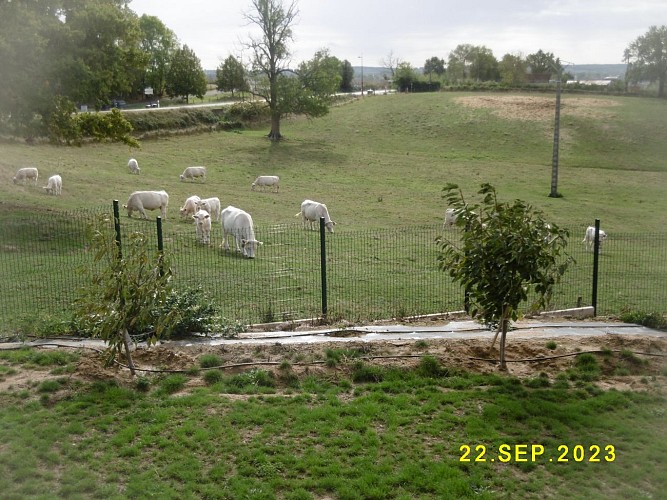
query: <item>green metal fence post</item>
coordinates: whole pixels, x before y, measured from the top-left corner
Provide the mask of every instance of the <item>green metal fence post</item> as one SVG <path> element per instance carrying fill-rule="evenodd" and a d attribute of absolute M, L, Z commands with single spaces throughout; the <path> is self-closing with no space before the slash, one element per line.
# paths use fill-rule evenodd
<path fill-rule="evenodd" d="M 160 276 L 164 276 L 163 261 L 163 239 L 162 224 L 162 220 L 160 216 L 156 217 L 157 230 L 157 234 L 158 256 L 158 264 L 159 268 Z"/>
<path fill-rule="evenodd" d="M 320 221 L 320 242 L 321 264 L 321 285 L 322 307 L 322 316 L 325 321 L 326 319 L 328 310 L 327 299 L 327 284 L 326 261 L 325 219 L 321 216 Z"/>
<path fill-rule="evenodd" d="M 114 225 L 115 233 L 115 238 L 116 244 L 118 248 L 118 260 L 122 259 L 121 238 L 120 222 L 119 207 L 119 200 L 113 200 Z"/>
<path fill-rule="evenodd" d="M 599 259 L 600 241 L 599 243 L 600 224 L 600 220 L 596 218 L 595 223 L 595 231 L 593 249 L 594 254 L 593 259 L 593 268 L 592 291 L 592 302 L 593 311 L 594 318 L 597 314 L 597 307 L 598 285 Z"/>

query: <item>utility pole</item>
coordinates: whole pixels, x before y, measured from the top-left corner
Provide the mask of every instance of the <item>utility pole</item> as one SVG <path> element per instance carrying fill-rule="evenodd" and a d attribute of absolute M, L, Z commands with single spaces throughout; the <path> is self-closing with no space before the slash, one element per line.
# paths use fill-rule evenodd
<path fill-rule="evenodd" d="M 558 180 L 559 158 L 559 141 L 561 93 L 563 69 L 558 58 L 556 60 L 556 66 L 551 66 L 557 73 L 557 87 L 555 113 L 554 134 L 553 145 L 552 164 L 551 187 L 549 197 L 556 198 L 563 197 L 557 190 Z"/>
<path fill-rule="evenodd" d="M 357 57 L 361 60 L 361 95 L 363 98 L 364 94 L 364 72 L 363 59 L 363 55 Z"/>

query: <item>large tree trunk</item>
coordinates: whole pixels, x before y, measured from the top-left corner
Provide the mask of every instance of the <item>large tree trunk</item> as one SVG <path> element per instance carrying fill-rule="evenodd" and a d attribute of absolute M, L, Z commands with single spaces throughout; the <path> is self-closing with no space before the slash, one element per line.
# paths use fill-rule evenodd
<path fill-rule="evenodd" d="M 276 113 L 272 113 L 271 120 L 271 130 L 268 136 L 272 141 L 278 141 L 282 139 L 282 136 L 280 132 L 280 115 Z"/>

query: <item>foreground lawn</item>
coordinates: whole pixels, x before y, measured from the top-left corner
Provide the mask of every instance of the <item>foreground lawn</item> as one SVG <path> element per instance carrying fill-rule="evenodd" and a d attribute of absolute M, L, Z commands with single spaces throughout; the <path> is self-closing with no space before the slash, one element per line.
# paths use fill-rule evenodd
<path fill-rule="evenodd" d="M 21 391 L 7 390 L 0 394 L 0 436 L 3 498 L 486 498 L 658 498 L 667 488 L 663 440 L 667 427 L 665 398 L 654 391 L 640 392 L 603 391 L 595 385 L 601 363 L 590 355 L 580 355 L 574 368 L 551 379 L 543 375 L 524 380 L 494 374 L 480 375 L 442 366 L 434 357 L 424 356 L 412 370 L 377 366 L 355 358 L 359 353 L 340 350 L 327 352 L 326 363 L 335 372 L 297 375 L 287 360 L 270 371 L 255 368 L 235 375 L 194 367 L 187 372 L 148 378 L 140 377 L 127 387 L 112 381 L 78 382 L 67 376 L 81 360 L 75 354 L 40 354 L 25 350 L 3 355 L 3 373 L 37 366 L 56 375 Z M 200 359 L 200 366 L 214 366 L 218 360 L 211 356 Z M 189 389 L 194 380 L 207 382 Z M 656 378 L 646 377 L 648 389 Z"/>

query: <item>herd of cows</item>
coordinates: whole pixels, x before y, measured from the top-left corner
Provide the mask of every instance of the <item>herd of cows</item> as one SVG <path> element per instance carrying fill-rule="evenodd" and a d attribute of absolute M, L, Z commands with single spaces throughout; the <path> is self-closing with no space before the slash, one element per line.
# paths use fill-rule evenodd
<path fill-rule="evenodd" d="M 179 211 L 181 218 L 190 218 L 194 220 L 196 239 L 203 244 L 209 244 L 213 221 L 221 223 L 223 233 L 223 250 L 230 250 L 229 239 L 234 238 L 237 251 L 247 258 L 254 258 L 257 250 L 263 243 L 255 238 L 253 219 L 249 213 L 239 208 L 230 205 L 223 209 L 218 196 L 203 199 L 196 195 L 187 198 Z M 148 218 L 145 210 L 160 210 L 161 218 L 166 220 L 169 195 L 165 190 L 159 191 L 135 191 L 129 197 L 125 206 L 129 218 L 136 211 L 144 218 Z M 311 230 L 314 222 L 324 218 L 326 229 L 333 234 L 335 222 L 331 220 L 325 204 L 310 200 L 304 200 L 301 205 L 301 211 L 295 215 L 301 217 L 305 226 L 310 223 Z M 251 190 L 273 188 L 278 192 L 280 180 L 278 176 L 258 176 L 251 185 Z M 192 166 L 186 168 L 179 177 L 181 181 L 206 180 L 206 166 Z M 140 174 L 140 169 L 136 159 L 130 159 L 127 166 L 131 174 Z"/>
<path fill-rule="evenodd" d="M 230 205 L 222 210 L 219 198 L 215 197 L 203 199 L 195 195 L 187 198 L 179 211 L 182 218 L 191 217 L 194 221 L 196 237 L 199 242 L 209 245 L 213 219 L 221 223 L 223 232 L 223 249 L 229 250 L 229 237 L 235 238 L 236 250 L 248 258 L 254 258 L 258 247 L 264 244 L 255 238 L 253 221 L 251 215 L 242 209 Z M 166 220 L 169 195 L 166 191 L 134 191 L 124 206 L 130 218 L 135 211 L 147 219 L 146 210 L 160 210 L 161 217 Z M 333 233 L 335 222 L 330 219 L 327 206 L 322 203 L 306 199 L 302 202 L 300 212 L 295 215 L 302 218 L 304 227 L 309 224 L 312 230 L 313 224 L 323 218 L 327 231 Z M 39 175 L 38 169 L 33 166 L 19 169 L 13 179 L 14 184 L 33 182 L 36 187 Z M 280 178 L 273 175 L 264 175 L 256 178 L 251 185 L 251 190 L 272 188 L 278 193 Z M 206 180 L 206 166 L 192 166 L 186 168 L 179 177 L 181 181 Z M 62 177 L 57 174 L 49 177 L 47 183 L 43 188 L 47 194 L 62 195 Z M 595 228 L 590 226 L 586 229 L 583 241 L 587 250 L 592 251 L 594 247 L 595 235 Z M 445 213 L 443 228 L 453 227 L 456 223 L 457 215 L 453 209 L 448 208 Z M 140 169 L 136 159 L 132 158 L 127 162 L 130 174 L 140 174 Z M 598 230 L 598 252 L 602 247 L 602 242 L 607 239 L 606 231 Z"/>

